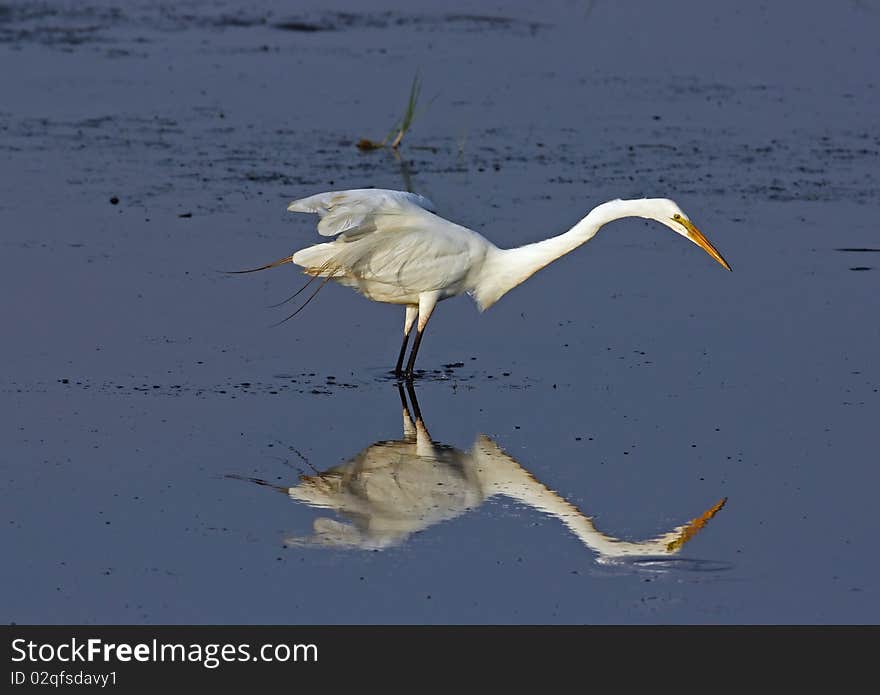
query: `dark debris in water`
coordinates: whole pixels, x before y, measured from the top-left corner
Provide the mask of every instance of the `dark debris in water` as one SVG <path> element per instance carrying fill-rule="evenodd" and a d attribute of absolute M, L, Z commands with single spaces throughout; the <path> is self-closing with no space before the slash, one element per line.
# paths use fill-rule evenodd
<path fill-rule="evenodd" d="M 321 24 L 305 21 L 290 20 L 273 24 L 273 27 L 285 31 L 311 33 L 325 31 L 332 31 L 337 30 L 335 26 L 327 24 Z"/>
<path fill-rule="evenodd" d="M 537 22 L 523 20 L 507 16 L 470 14 L 407 14 L 390 11 L 357 13 L 349 12 L 327 11 L 293 17 L 273 24 L 274 28 L 285 31 L 309 33 L 327 31 L 337 31 L 357 29 L 384 29 L 406 27 L 418 29 L 456 29 L 464 31 L 478 31 L 495 30 L 534 33 L 544 26 Z"/>
<path fill-rule="evenodd" d="M 493 172 L 498 164 L 508 171 L 530 170 L 555 188 L 590 185 L 600 176 L 607 185 L 624 191 L 631 189 L 634 169 L 646 178 L 663 176 L 665 185 L 692 195 L 732 194 L 744 199 L 876 202 L 880 194 L 867 174 L 875 170 L 880 152 L 880 136 L 862 131 L 839 131 L 812 149 L 801 143 L 817 141 L 814 133 L 800 132 L 762 142 L 744 143 L 723 129 L 707 128 L 692 132 L 686 140 L 676 134 L 677 145 L 658 148 L 651 143 L 612 143 L 590 152 L 571 147 L 565 131 L 555 143 L 537 142 L 524 144 L 518 133 L 492 127 L 474 131 L 464 152 L 455 136 L 434 137 L 429 150 L 409 148 L 407 155 L 408 170 L 426 176 L 456 172 Z M 59 148 L 75 157 L 82 149 L 115 157 L 122 166 L 152 166 L 166 174 L 168 183 L 139 183 L 140 188 L 125 192 L 129 206 L 169 195 L 203 195 L 210 182 L 212 212 L 225 208 L 225 197 L 245 193 L 286 198 L 292 189 L 308 189 L 327 184 L 323 178 L 306 174 L 314 169 L 310 158 L 320 155 L 322 166 L 349 180 L 367 180 L 377 175 L 376 167 L 383 167 L 382 175 L 400 176 L 402 171 L 393 158 L 373 160 L 348 156 L 350 145 L 337 131 L 277 129 L 261 133 L 243 132 L 243 128 L 219 122 L 217 108 L 195 107 L 191 124 L 158 115 L 109 114 L 81 120 L 24 117 L 7 121 L 0 151 L 28 152 Z M 701 153 L 711 150 L 714 158 L 745 169 L 749 176 L 722 184 L 711 174 L 712 164 L 700 165 Z M 89 169 L 89 176 L 70 185 L 91 185 L 106 191 L 118 183 L 108 168 Z M 848 253 L 877 253 L 880 248 L 835 248 Z M 818 158 L 828 162 L 823 171 L 812 171 L 808 165 Z M 828 159 L 824 151 L 833 150 L 838 156 Z M 306 140 L 311 147 L 299 147 Z"/>
<path fill-rule="evenodd" d="M 176 398 L 187 396 L 202 398 L 216 396 L 233 399 L 263 396 L 282 396 L 288 394 L 331 396 L 337 393 L 367 387 L 371 384 L 401 381 L 393 372 L 375 371 L 363 378 L 344 380 L 334 375 L 322 375 L 312 372 L 297 374 L 280 374 L 266 380 L 249 380 L 233 379 L 220 383 L 210 384 L 186 383 L 160 383 L 144 380 L 121 383 L 113 380 L 92 381 L 87 378 L 59 377 L 54 382 L 65 387 L 77 387 L 101 392 L 125 395 L 137 394 Z M 441 369 L 429 369 L 417 370 L 414 376 L 415 382 L 447 382 L 455 389 L 461 387 L 473 388 L 473 384 L 480 382 L 497 383 L 503 388 L 524 389 L 534 385 L 534 379 L 511 380 L 509 371 L 502 372 L 504 381 L 487 372 L 456 372 L 464 363 L 454 363 Z M 30 388 L 22 389 L 19 384 L 18 391 L 44 391 L 45 385 L 32 384 Z"/>
<path fill-rule="evenodd" d="M 54 7 L 41 3 L 17 3 L 0 5 L 0 44 L 34 43 L 68 50 L 86 43 L 102 42 L 108 39 L 102 34 L 108 27 L 121 22 L 124 18 L 122 11 L 116 8 L 101 8 L 71 5 L 66 7 Z"/>
<path fill-rule="evenodd" d="M 339 382 L 331 378 L 325 380 L 313 374 L 307 375 L 303 374 L 297 377 L 279 377 L 271 381 L 231 381 L 220 384 L 207 385 L 172 383 L 161 384 L 144 382 L 134 383 L 119 383 L 109 380 L 94 384 L 87 379 L 75 380 L 66 377 L 57 379 L 57 384 L 72 385 L 113 393 L 150 393 L 161 396 L 178 397 L 185 395 L 193 395 L 197 397 L 206 397 L 212 395 L 228 396 L 234 398 L 239 396 L 278 395 L 288 393 L 332 395 L 334 391 L 360 388 L 364 383 Z"/>
<path fill-rule="evenodd" d="M 545 25 L 538 22 L 498 15 L 462 14 L 417 14 L 393 12 L 361 12 L 317 11 L 276 19 L 270 11 L 219 11 L 208 4 L 188 4 L 181 6 L 170 3 L 127 7 L 125 12 L 117 8 L 103 8 L 71 3 L 53 7 L 47 3 L 23 3 L 0 4 L 0 44 L 39 44 L 67 51 L 86 45 L 120 43 L 113 30 L 143 31 L 149 30 L 165 33 L 205 30 L 218 32 L 231 31 L 246 31 L 268 26 L 279 31 L 291 33 L 313 33 L 362 29 L 385 30 L 406 27 L 417 30 L 501 31 L 532 35 Z M 128 55 L 126 50 L 110 49 L 116 57 Z"/>

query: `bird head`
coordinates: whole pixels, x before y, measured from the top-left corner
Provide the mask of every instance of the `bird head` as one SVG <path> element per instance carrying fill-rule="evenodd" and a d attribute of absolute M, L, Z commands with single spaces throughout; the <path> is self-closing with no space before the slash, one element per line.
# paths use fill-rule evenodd
<path fill-rule="evenodd" d="M 699 246 L 727 270 L 731 272 L 731 267 L 721 255 L 699 230 L 675 202 L 668 199 L 653 199 L 652 202 L 650 218 L 658 221 Z"/>

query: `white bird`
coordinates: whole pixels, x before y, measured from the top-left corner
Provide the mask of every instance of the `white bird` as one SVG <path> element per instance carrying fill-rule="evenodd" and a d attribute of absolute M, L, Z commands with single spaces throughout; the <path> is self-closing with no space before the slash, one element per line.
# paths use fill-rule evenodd
<path fill-rule="evenodd" d="M 433 202 L 422 196 L 407 192 L 379 189 L 359 189 L 322 193 L 291 202 L 287 210 L 319 214 L 318 233 L 324 236 L 337 236 L 335 240 L 310 246 L 268 265 L 240 272 L 254 272 L 291 262 L 302 267 L 312 279 L 325 278 L 312 295 L 289 319 L 305 306 L 329 279 L 348 286 L 374 301 L 405 306 L 404 337 L 394 372 L 400 376 L 411 329 L 415 323 L 417 332 L 404 373 L 411 380 L 418 350 L 427 324 L 438 301 L 466 293 L 474 299 L 480 311 L 488 309 L 505 294 L 545 266 L 593 238 L 603 225 L 622 218 L 637 217 L 656 220 L 701 247 L 728 271 L 731 267 L 672 199 L 648 199 L 614 200 L 598 205 L 568 231 L 545 240 L 510 249 L 501 249 L 478 233 L 435 215 Z"/>

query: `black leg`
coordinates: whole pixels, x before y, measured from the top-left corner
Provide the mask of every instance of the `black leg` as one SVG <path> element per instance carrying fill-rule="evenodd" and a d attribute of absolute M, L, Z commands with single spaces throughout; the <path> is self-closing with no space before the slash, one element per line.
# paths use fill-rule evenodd
<path fill-rule="evenodd" d="M 412 405 L 413 414 L 416 419 L 421 421 L 423 420 L 416 394 L 412 381 L 408 381 L 406 384 L 406 389 Z"/>
<path fill-rule="evenodd" d="M 398 380 L 397 385 L 398 393 L 400 398 L 402 410 L 406 413 L 407 417 L 412 418 L 410 414 L 410 410 L 405 394 L 402 384 Z"/>
<path fill-rule="evenodd" d="M 405 355 L 409 337 L 408 332 L 404 336 L 403 341 L 397 361 L 394 372 L 396 376 L 401 376 L 403 362 Z"/>
<path fill-rule="evenodd" d="M 416 335 L 404 375 L 407 380 L 411 380 L 413 376 L 413 370 L 417 355 L 424 331 L 417 331 Z"/>

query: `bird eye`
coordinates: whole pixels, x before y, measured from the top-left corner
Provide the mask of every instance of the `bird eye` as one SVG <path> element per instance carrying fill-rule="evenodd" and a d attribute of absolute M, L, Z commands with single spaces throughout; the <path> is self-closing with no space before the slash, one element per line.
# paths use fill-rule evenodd
<path fill-rule="evenodd" d="M 681 219 L 681 215 L 679 213 L 675 213 L 673 218 L 676 220 L 680 220 Z"/>

